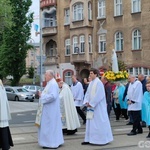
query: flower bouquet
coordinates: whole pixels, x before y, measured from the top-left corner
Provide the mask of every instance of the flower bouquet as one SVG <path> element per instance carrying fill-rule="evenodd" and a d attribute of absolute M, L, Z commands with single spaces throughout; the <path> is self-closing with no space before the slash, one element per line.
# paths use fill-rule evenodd
<path fill-rule="evenodd" d="M 128 75 L 127 71 L 119 71 L 115 73 L 116 72 L 110 71 L 106 71 L 104 74 L 104 75 L 109 81 L 114 82 L 118 81 L 122 82 L 126 82 L 128 78 L 129 74 Z"/>

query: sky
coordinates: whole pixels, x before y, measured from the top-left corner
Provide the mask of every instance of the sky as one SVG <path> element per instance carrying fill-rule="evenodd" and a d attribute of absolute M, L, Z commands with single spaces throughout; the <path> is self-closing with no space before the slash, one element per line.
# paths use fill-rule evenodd
<path fill-rule="evenodd" d="M 40 37 L 39 33 L 36 37 L 35 35 L 34 24 L 40 25 L 39 24 L 39 0 L 32 0 L 32 6 L 30 7 L 30 11 L 33 12 L 34 12 L 34 19 L 32 24 L 31 35 L 31 39 L 33 39 L 32 43 L 33 42 L 37 43 L 40 41 Z M 39 32 L 39 29 L 38 30 Z"/>

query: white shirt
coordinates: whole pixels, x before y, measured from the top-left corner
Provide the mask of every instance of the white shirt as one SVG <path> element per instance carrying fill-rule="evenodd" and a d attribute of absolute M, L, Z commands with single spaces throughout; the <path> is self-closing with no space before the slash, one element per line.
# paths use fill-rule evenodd
<path fill-rule="evenodd" d="M 143 95 L 142 85 L 140 81 L 136 80 L 135 82 L 129 84 L 129 87 L 127 93 L 127 99 L 130 100 L 134 101 L 136 103 L 129 104 L 128 107 L 129 112 L 131 110 L 141 110 L 141 106 Z"/>

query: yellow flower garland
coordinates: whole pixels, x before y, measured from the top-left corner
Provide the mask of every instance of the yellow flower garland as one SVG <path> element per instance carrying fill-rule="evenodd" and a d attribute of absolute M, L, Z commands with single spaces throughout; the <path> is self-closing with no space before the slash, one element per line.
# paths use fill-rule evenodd
<path fill-rule="evenodd" d="M 124 80 L 128 79 L 129 73 L 128 75 L 127 71 L 120 71 L 117 73 L 116 73 L 112 71 L 106 71 L 104 74 L 104 75 L 108 80 L 113 81 L 117 81 Z"/>

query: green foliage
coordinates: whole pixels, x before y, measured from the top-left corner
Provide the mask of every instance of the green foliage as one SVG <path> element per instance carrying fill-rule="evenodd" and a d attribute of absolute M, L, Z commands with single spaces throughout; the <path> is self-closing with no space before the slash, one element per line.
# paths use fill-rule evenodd
<path fill-rule="evenodd" d="M 127 69 L 127 68 L 126 64 L 122 61 L 119 60 L 118 63 L 119 71 L 123 71 Z"/>
<path fill-rule="evenodd" d="M 34 68 L 31 66 L 32 67 L 28 68 L 28 72 L 29 78 L 33 78 L 34 76 Z"/>
<path fill-rule="evenodd" d="M 30 0 L 9 0 L 10 2 L 12 17 L 12 22 L 11 27 L 6 27 L 4 28 L 2 45 L 0 51 L 0 70 L 1 70 L 0 74 L 2 74 L 4 78 L 5 77 L 8 75 L 14 76 L 11 82 L 11 85 L 18 85 L 19 83 L 20 78 L 26 73 L 26 65 L 25 61 L 27 53 L 27 51 L 32 47 L 27 42 L 30 38 L 31 23 L 33 22 L 33 13 L 28 13 L 30 5 L 31 7 L 32 1 Z"/>

